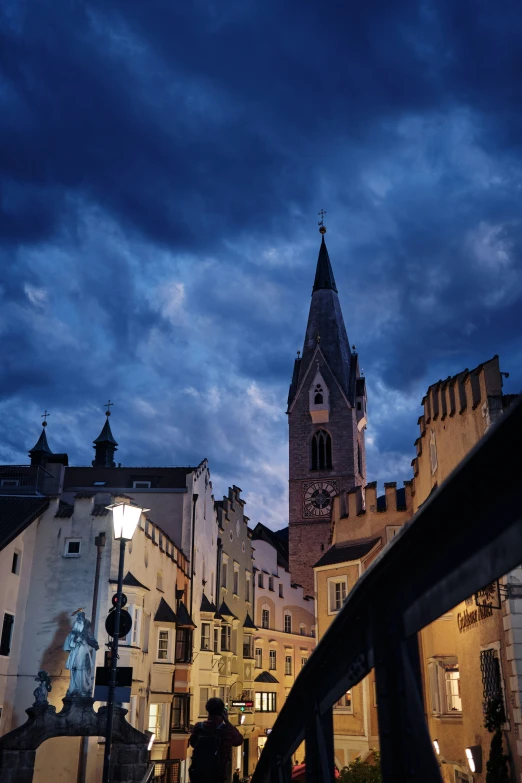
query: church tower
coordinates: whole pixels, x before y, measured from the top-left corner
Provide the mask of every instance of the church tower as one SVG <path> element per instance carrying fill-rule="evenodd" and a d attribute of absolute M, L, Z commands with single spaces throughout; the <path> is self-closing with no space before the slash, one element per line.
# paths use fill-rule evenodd
<path fill-rule="evenodd" d="M 289 545 L 290 569 L 294 581 L 303 586 L 308 595 L 314 594 L 313 566 L 329 546 L 331 503 L 334 495 L 366 483 L 366 468 L 364 434 L 366 423 L 366 397 L 365 380 L 360 374 L 355 346 L 350 347 L 339 301 L 337 289 L 324 237 L 326 230 L 321 219 L 320 230 L 322 236 L 302 356 L 295 360 L 288 401 L 289 441 Z"/>

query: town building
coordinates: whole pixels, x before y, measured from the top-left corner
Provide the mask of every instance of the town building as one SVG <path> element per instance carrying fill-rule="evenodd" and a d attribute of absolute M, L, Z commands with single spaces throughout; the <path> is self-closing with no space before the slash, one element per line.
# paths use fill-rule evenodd
<path fill-rule="evenodd" d="M 275 533 L 259 522 L 252 532 L 252 545 L 254 553 L 255 599 L 254 671 L 253 691 L 255 715 L 255 729 L 252 735 L 251 744 L 257 755 L 261 753 L 269 733 L 299 672 L 306 664 L 315 647 L 316 626 L 313 597 L 305 595 L 302 587 L 294 583 L 288 565 L 288 528 Z M 301 747 L 296 754 L 296 760 L 303 762 L 304 751 Z"/>
<path fill-rule="evenodd" d="M 103 667 L 108 636 L 104 626 L 116 585 L 119 545 L 113 539 L 111 515 L 106 507 L 115 501 L 132 501 L 146 510 L 126 551 L 124 588 L 133 625 L 121 648 L 120 665 L 133 666 L 133 676 L 128 718 L 135 727 L 155 734 L 151 757 L 181 758 L 183 775 L 190 727 L 198 718 L 200 689 L 214 684 L 200 657 L 194 653 L 195 631 L 201 627 L 201 608 L 205 578 L 208 573 L 210 600 L 214 600 L 218 531 L 208 465 L 205 459 L 197 467 L 167 468 L 116 467 L 113 457 L 117 447 L 108 419 L 95 443 L 95 458 L 91 467 L 69 467 L 66 455 L 52 455 L 44 430 L 31 455 L 31 465 L 0 467 L 1 558 L 10 564 L 9 591 L 3 599 L 2 653 L 0 657 L 0 693 L 3 697 L 0 731 L 4 734 L 22 723 L 33 700 L 34 678 L 42 667 L 52 676 L 51 703 L 60 708 L 68 683 L 63 644 L 71 626 L 71 614 L 80 607 L 95 614 L 94 633 L 100 645 L 95 664 Z M 45 773 L 47 781 L 61 769 L 78 770 L 80 739 L 61 738 L 44 743 L 38 751 L 35 778 Z M 85 780 L 95 780 L 104 747 L 89 740 Z M 52 746 L 60 742 L 59 755 Z"/>
<path fill-rule="evenodd" d="M 295 361 L 288 399 L 289 445 L 289 534 L 290 568 L 294 580 L 303 586 L 306 594 L 313 594 L 313 566 L 328 547 L 332 498 L 366 482 L 366 466 L 364 432 L 366 425 L 366 393 L 365 380 L 361 374 L 355 346 L 350 347 L 341 309 L 335 280 L 325 240 L 325 228 L 322 224 L 320 230 L 322 235 L 303 350 Z"/>

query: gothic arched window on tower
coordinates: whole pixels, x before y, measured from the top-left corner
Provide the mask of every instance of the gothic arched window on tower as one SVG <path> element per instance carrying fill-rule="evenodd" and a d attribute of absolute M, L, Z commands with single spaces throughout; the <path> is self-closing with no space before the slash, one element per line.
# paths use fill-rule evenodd
<path fill-rule="evenodd" d="M 323 404 L 323 390 L 321 385 L 317 384 L 314 391 L 314 404 L 317 405 Z"/>
<path fill-rule="evenodd" d="M 311 470 L 323 470 L 332 468 L 332 446 L 331 437 L 326 431 L 321 429 L 316 432 L 312 437 L 311 450 Z"/>

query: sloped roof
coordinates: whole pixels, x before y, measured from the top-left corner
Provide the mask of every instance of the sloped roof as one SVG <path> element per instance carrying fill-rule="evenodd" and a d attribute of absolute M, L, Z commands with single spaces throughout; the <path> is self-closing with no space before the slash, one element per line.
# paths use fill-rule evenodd
<path fill-rule="evenodd" d="M 125 576 L 123 580 L 123 585 L 138 587 L 150 591 L 150 589 L 143 584 L 129 571 Z M 113 584 L 117 583 L 117 579 L 110 579 L 109 583 Z"/>
<path fill-rule="evenodd" d="M 166 601 L 162 597 L 154 618 L 155 622 L 171 623 L 176 624 L 178 621 L 176 615 L 172 609 Z"/>
<path fill-rule="evenodd" d="M 255 682 L 272 683 L 277 683 L 279 682 L 273 675 L 266 671 L 264 671 L 255 678 Z"/>
<path fill-rule="evenodd" d="M 41 453 L 50 454 L 52 453 L 49 447 L 47 440 L 46 433 L 44 425 L 43 427 L 38 440 L 34 447 L 28 452 L 30 456 L 34 453 Z"/>
<path fill-rule="evenodd" d="M 195 628 L 197 627 L 190 616 L 186 607 L 184 603 L 180 600 L 177 611 L 177 623 L 179 627 L 188 627 Z"/>
<path fill-rule="evenodd" d="M 276 549 L 277 555 L 277 565 L 288 571 L 289 567 L 288 529 L 288 527 L 274 532 L 262 523 L 257 523 L 252 533 L 252 540 L 262 540 L 268 543 Z"/>
<path fill-rule="evenodd" d="M 331 289 L 337 292 L 334 276 L 323 234 L 318 257 L 316 272 L 313 289 L 313 292 L 324 289 Z"/>
<path fill-rule="evenodd" d="M 205 612 L 214 613 L 217 611 L 215 605 L 209 601 L 204 592 L 202 598 L 200 609 L 201 612 Z"/>
<path fill-rule="evenodd" d="M 230 617 L 234 619 L 238 619 L 236 617 L 231 610 L 230 610 L 225 601 L 222 601 L 221 605 L 219 608 L 218 612 L 221 616 L 226 617 Z"/>
<path fill-rule="evenodd" d="M 381 541 L 380 536 L 374 539 L 337 545 L 332 546 L 317 562 L 314 567 L 337 564 L 337 563 L 348 562 L 360 559 L 370 552 L 376 544 Z"/>
<path fill-rule="evenodd" d="M 247 628 L 257 630 L 257 627 L 253 622 L 248 612 L 245 619 L 245 620 L 243 624 L 243 628 Z"/>
<path fill-rule="evenodd" d="M 106 443 L 115 446 L 119 445 L 114 438 L 110 427 L 108 415 L 99 436 L 93 441 L 96 444 L 101 444 Z"/>
<path fill-rule="evenodd" d="M 0 550 L 4 548 L 29 526 L 34 520 L 46 511 L 49 506 L 49 499 L 37 497 L 0 496 Z"/>

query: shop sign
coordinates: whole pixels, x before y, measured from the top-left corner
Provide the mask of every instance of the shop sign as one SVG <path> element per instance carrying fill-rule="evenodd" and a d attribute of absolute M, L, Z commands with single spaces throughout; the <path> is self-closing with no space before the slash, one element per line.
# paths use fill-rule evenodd
<path fill-rule="evenodd" d="M 253 707 L 253 701 L 249 700 L 236 700 L 238 701 L 233 701 L 231 702 L 231 706 L 237 708 L 245 708 L 249 709 Z"/>
<path fill-rule="evenodd" d="M 466 607 L 463 613 L 459 612 L 457 615 L 457 622 L 460 633 L 472 627 L 487 618 L 493 616 L 493 607 L 489 605 L 480 605 L 476 608 L 469 611 Z"/>

